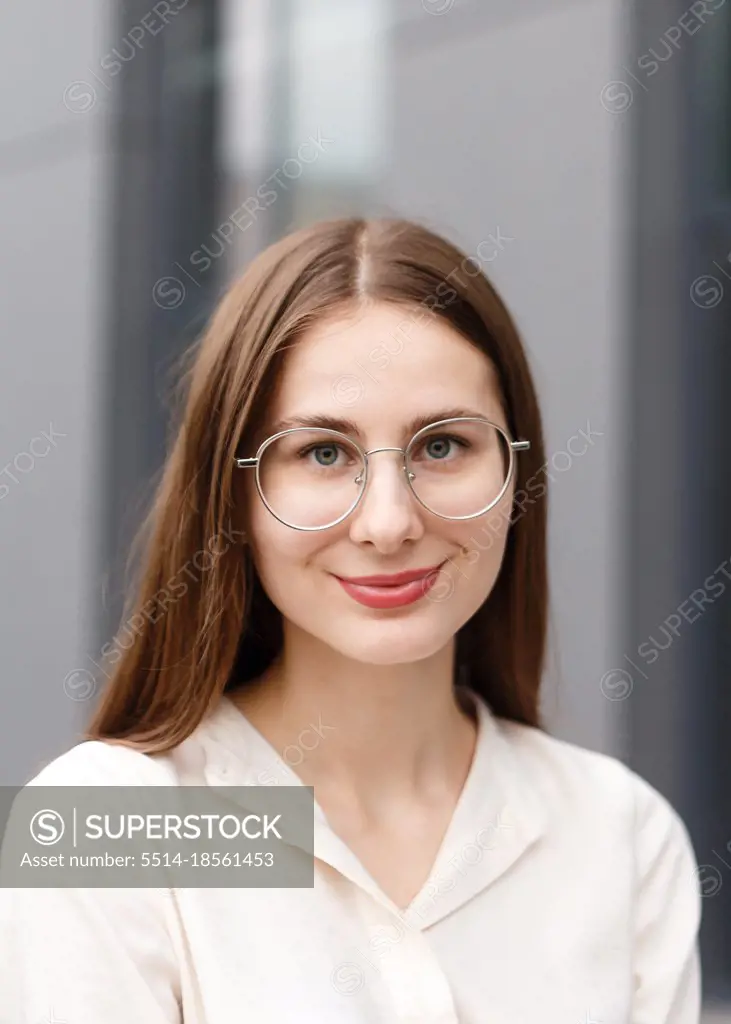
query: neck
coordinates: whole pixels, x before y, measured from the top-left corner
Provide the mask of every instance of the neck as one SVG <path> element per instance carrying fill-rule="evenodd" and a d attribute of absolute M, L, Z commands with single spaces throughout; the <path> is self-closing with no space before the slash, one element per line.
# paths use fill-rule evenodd
<path fill-rule="evenodd" d="M 383 803 L 385 793 L 390 800 L 412 799 L 415 794 L 435 794 L 461 784 L 472 757 L 476 731 L 471 715 L 460 707 L 453 683 L 454 642 L 422 661 L 393 665 L 377 665 L 351 660 L 308 635 L 288 627 L 281 656 L 259 680 L 232 695 L 235 703 L 307 785 L 315 785 L 319 792 L 332 785 L 364 807 Z"/>

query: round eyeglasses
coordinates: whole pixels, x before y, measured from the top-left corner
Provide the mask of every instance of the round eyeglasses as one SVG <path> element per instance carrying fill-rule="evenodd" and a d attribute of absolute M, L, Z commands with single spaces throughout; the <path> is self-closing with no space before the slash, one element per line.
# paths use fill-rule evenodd
<path fill-rule="evenodd" d="M 451 520 L 466 520 L 485 514 L 501 499 L 507 489 L 514 470 L 516 451 L 530 449 L 530 441 L 512 441 L 503 428 L 484 418 L 461 417 L 437 421 L 420 429 L 405 448 L 387 447 L 365 450 L 348 435 L 328 428 L 296 427 L 281 431 L 263 441 L 254 457 L 234 459 L 239 468 L 255 468 L 257 490 L 264 504 L 274 517 L 291 528 L 306 531 L 322 530 L 339 524 L 355 510 L 364 495 L 368 480 L 369 458 L 376 452 L 393 451 L 402 454 L 405 479 L 412 494 L 423 507 L 438 517 Z"/>

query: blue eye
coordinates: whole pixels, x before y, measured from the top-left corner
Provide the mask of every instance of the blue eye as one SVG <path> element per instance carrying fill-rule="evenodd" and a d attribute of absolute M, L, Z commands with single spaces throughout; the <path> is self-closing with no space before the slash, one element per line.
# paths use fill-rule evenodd
<path fill-rule="evenodd" d="M 332 465 L 336 462 L 338 454 L 338 450 L 336 446 L 329 446 L 313 449 L 313 451 L 317 453 L 316 456 L 317 461 L 322 465 Z"/>
<path fill-rule="evenodd" d="M 466 440 L 450 435 L 436 435 L 424 440 L 419 448 L 425 452 L 430 461 L 443 461 L 458 454 L 460 450 L 465 450 L 471 446 Z"/>
<path fill-rule="evenodd" d="M 337 462 L 338 455 L 344 451 L 338 444 L 315 444 L 303 448 L 298 454 L 299 459 L 308 460 L 309 456 L 315 453 L 315 460 L 319 466 L 326 468 L 334 466 Z"/>
<path fill-rule="evenodd" d="M 435 458 L 440 459 L 445 458 L 449 454 L 451 442 L 449 439 L 443 438 L 439 438 L 429 441 L 426 447 L 429 454 Z"/>

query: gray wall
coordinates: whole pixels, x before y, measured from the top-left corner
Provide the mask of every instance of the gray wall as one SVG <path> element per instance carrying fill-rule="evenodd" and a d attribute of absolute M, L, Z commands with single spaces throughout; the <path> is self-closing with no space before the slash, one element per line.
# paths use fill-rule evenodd
<path fill-rule="evenodd" d="M 104 142 L 108 95 L 99 84 L 99 99 L 86 111 L 93 96 L 83 86 L 65 92 L 72 81 L 93 79 L 89 73 L 108 50 L 110 5 L 97 0 L 44 0 L 34 4 L 5 4 L 0 19 L 0 407 L 3 416 L 0 437 L 0 584 L 2 676 L 0 727 L 0 783 L 23 783 L 39 764 L 69 746 L 85 713 L 86 677 L 67 674 L 90 668 L 93 605 L 98 599 L 95 576 L 99 491 L 98 485 L 99 413 L 103 398 L 102 325 L 105 279 L 105 193 L 108 165 Z M 53 427 L 53 445 L 41 437 Z"/>

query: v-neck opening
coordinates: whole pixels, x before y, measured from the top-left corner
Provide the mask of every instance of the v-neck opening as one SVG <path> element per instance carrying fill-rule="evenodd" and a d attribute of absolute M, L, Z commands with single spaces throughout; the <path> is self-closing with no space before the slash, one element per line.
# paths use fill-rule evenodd
<path fill-rule="evenodd" d="M 464 688 L 459 689 L 472 706 L 476 727 L 476 738 L 471 762 L 427 877 L 406 907 L 400 907 L 388 896 L 355 853 L 333 827 L 313 791 L 313 798 L 317 845 L 324 861 L 376 896 L 401 918 L 408 918 L 428 890 L 431 881 L 443 868 L 453 854 L 484 821 L 485 811 L 500 812 L 500 797 L 496 792 L 489 793 L 498 780 L 490 765 L 499 736 L 490 710 L 478 694 Z M 218 736 L 238 762 L 255 770 L 279 765 L 286 785 L 305 786 L 304 782 L 244 713 L 236 705 L 229 695 L 225 694 L 211 716 L 211 722 Z"/>

